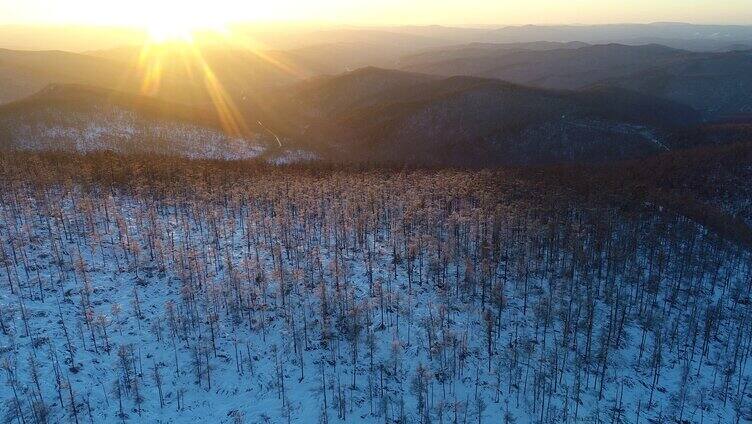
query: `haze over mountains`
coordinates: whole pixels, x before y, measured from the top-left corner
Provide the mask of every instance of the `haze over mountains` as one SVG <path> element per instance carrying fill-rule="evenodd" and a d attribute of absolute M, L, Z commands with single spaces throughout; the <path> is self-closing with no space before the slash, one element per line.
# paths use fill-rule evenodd
<path fill-rule="evenodd" d="M 192 46 L 176 43 L 168 48 L 123 46 L 81 52 L 0 50 L 0 103 L 22 102 L 24 114 L 17 114 L 18 108 L 0 108 L 4 146 L 21 149 L 44 146 L 69 149 L 82 144 L 63 138 L 81 137 L 82 118 L 51 99 L 49 93 L 64 93 L 86 111 L 90 126 L 133 111 L 121 101 L 124 94 L 197 110 L 181 120 L 202 130 L 253 141 L 253 149 L 277 144 L 327 160 L 340 161 L 472 165 L 602 162 L 640 157 L 684 146 L 734 141 L 747 134 L 752 105 L 752 52 L 745 43 L 752 39 L 751 27 L 672 24 L 631 25 L 475 28 L 421 27 L 311 29 L 287 33 L 260 32 L 241 26 L 232 29 L 269 41 L 270 46 L 251 49 L 201 38 Z M 141 148 L 143 141 L 123 147 L 119 138 L 96 141 L 101 148 L 122 151 Z M 148 149 L 178 155 L 184 148 L 172 145 L 165 139 Z M 225 142 L 208 137 L 212 152 L 226 149 Z M 239 151 L 231 149 L 221 157 L 237 157 Z M 199 152 L 207 150 L 203 145 L 186 151 Z M 191 143 L 202 143 L 197 137 L 188 137 Z M 49 84 L 63 91 L 49 91 Z M 56 131 L 46 128 L 54 122 Z"/>
<path fill-rule="evenodd" d="M 726 50 L 743 46 L 752 46 L 752 27 L 747 25 L 704 25 L 670 22 L 660 22 L 647 24 L 575 25 L 535 25 L 470 27 L 428 26 L 378 26 L 362 27 L 350 25 L 238 24 L 228 26 L 229 33 L 270 48 L 286 50 L 316 45 L 350 42 L 366 45 L 388 46 L 392 50 L 405 52 L 424 48 L 471 43 L 524 43 L 542 41 L 567 42 L 583 42 L 593 44 L 619 43 L 634 45 L 657 43 L 673 47 L 699 51 L 712 50 Z M 79 52 L 142 44 L 148 36 L 145 31 L 126 28 L 72 26 L 36 26 L 6 25 L 0 27 L 0 48 L 31 50 L 57 49 Z M 213 34 L 199 34 L 200 39 L 207 42 L 217 41 Z"/>
<path fill-rule="evenodd" d="M 752 50 L 711 53 L 690 52 L 654 44 L 637 46 L 607 44 L 570 48 L 566 47 L 548 50 L 505 49 L 491 48 L 471 50 L 466 53 L 450 53 L 439 51 L 408 57 L 401 68 L 409 71 L 445 75 L 468 75 L 499 79 L 526 85 L 556 89 L 582 89 L 597 85 L 619 87 L 686 104 L 712 117 L 724 114 L 746 113 L 752 111 L 749 95 L 752 91 Z M 450 52 L 464 51 L 456 48 Z"/>

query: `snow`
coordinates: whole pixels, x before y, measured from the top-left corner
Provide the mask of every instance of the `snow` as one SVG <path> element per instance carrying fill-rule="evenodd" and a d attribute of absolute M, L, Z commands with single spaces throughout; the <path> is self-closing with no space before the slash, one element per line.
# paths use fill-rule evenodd
<path fill-rule="evenodd" d="M 312 152 L 303 150 L 288 150 L 279 155 L 269 159 L 268 162 L 275 165 L 287 165 L 291 164 L 300 163 L 312 162 L 317 160 L 320 158 Z"/>
<path fill-rule="evenodd" d="M 100 151 L 110 151 L 116 153 L 158 153 L 196 159 L 242 160 L 263 157 L 268 150 L 265 141 L 261 135 L 246 137 L 232 136 L 216 129 L 185 122 L 146 118 L 132 111 L 113 106 L 105 106 L 86 111 L 64 111 L 54 108 L 36 110 L 10 126 L 13 143 L 16 149 L 36 151 L 58 150 L 85 153 Z M 283 150 L 281 154 L 272 156 L 268 161 L 283 164 L 317 159 L 314 153 L 298 150 Z"/>
<path fill-rule="evenodd" d="M 565 335 L 558 321 L 544 333 L 533 316 L 546 308 L 546 299 L 564 294 L 555 281 L 530 278 L 531 301 L 524 308 L 521 279 L 509 280 L 502 290 L 507 300 L 489 372 L 482 310 L 477 297 L 447 293 L 428 281 L 430 251 L 412 273 L 423 281 L 408 283 L 406 264 L 392 265 L 392 248 L 383 229 L 366 235 L 375 248 L 375 280 L 389 285 L 392 294 L 383 329 L 380 325 L 379 298 L 370 292 L 365 250 L 342 249 L 346 266 L 340 277 L 347 279 L 354 310 L 372 311 L 370 324 L 363 315 L 357 365 L 353 365 L 351 345 L 337 330 L 348 322 L 330 323 L 334 335 L 327 348 L 321 345 L 321 297 L 316 285 L 323 279 L 331 296 L 336 281 L 332 235 L 326 229 L 306 242 L 301 237 L 305 219 L 289 221 L 293 228 L 283 229 L 279 215 L 303 195 L 293 191 L 282 205 L 264 204 L 263 197 L 285 186 L 269 176 L 251 186 L 258 192 L 240 197 L 257 207 L 240 207 L 243 217 L 228 212 L 220 201 L 184 207 L 179 199 L 145 201 L 126 191 L 83 195 L 81 187 L 50 189 L 51 204 L 29 194 L 24 207 L 12 204 L 10 196 L 0 197 L 0 242 L 9 268 L 0 267 L 0 309 L 8 334 L 0 334 L 0 361 L 15 365 L 22 399 L 26 404 L 35 396 L 27 358 L 36 354 L 42 376 L 42 397 L 50 409 L 50 422 L 73 422 L 66 388 L 59 403 L 51 355 L 58 357 L 63 375 L 69 377 L 78 407 L 78 422 L 88 422 L 88 401 L 93 422 L 258 423 L 288 422 L 304 423 L 331 422 L 384 423 L 380 397 L 369 400 L 368 334 L 373 334 L 376 367 L 383 366 L 389 422 L 399 417 L 402 406 L 409 422 L 420 422 L 412 382 L 421 363 L 432 377 L 428 391 L 432 422 L 501 422 L 507 411 L 520 422 L 559 422 L 566 406 L 570 422 L 636 422 L 639 408 L 639 422 L 666 422 L 676 415 L 682 388 L 688 391 L 682 416 L 691 422 L 735 422 L 734 402 L 749 406 L 748 391 L 739 399 L 720 399 L 721 376 L 714 372 L 713 363 L 730 360 L 725 341 L 736 334 L 731 317 L 749 312 L 749 306 L 724 301 L 724 316 L 704 362 L 695 359 L 682 381 L 689 345 L 678 351 L 663 350 L 661 373 L 652 408 L 646 407 L 652 378 L 649 363 L 654 352 L 652 331 L 647 333 L 646 348 L 640 361 L 638 350 L 643 333 L 639 323 L 630 319 L 618 348 L 610 350 L 603 395 L 599 400 L 594 368 L 582 385 L 581 402 L 575 406 L 575 351 L 565 361 L 560 339 Z M 705 297 L 696 303 L 699 320 L 737 284 L 743 284 L 747 270 L 722 261 L 712 290 L 709 274 L 701 284 Z M 120 346 L 132 346 L 143 404 L 138 408 L 132 394 L 122 396 L 126 417 L 120 417 L 112 382 L 121 377 Z M 235 280 L 262 305 L 250 312 L 253 318 L 236 315 L 227 300 Z M 181 316 L 187 308 L 196 308 L 198 322 L 184 322 L 186 339 L 170 337 L 166 304 L 171 301 Z M 275 248 L 284 263 L 286 281 L 299 281 L 288 295 L 294 320 L 287 320 L 276 278 Z M 187 269 L 176 264 L 185 260 L 204 263 L 202 283 L 193 304 L 187 303 Z M 80 310 L 86 281 L 91 284 L 90 309 L 107 324 L 94 331 L 99 345 L 95 347 Z M 595 315 L 594 351 L 609 321 L 609 298 L 599 295 Z M 440 385 L 442 355 L 453 356 L 460 349 L 463 372 Z M 177 258 L 163 269 L 149 251 L 155 236 L 165 249 L 174 243 Z M 313 251 L 310 242 L 320 249 L 320 276 L 313 270 L 292 271 L 300 257 Z M 192 351 L 200 343 L 211 367 L 210 375 L 197 378 Z M 656 322 L 668 338 L 672 326 L 685 323 L 692 317 L 671 309 L 665 322 Z M 546 385 L 559 385 L 554 396 L 535 399 L 531 388 L 537 378 L 546 378 Z M 446 318 L 431 338 L 456 341 L 441 348 L 429 345 L 425 322 Z M 111 126 L 87 128 L 81 149 L 91 149 L 103 133 L 115 129 Z M 7 417 L 15 414 L 11 384 L 0 385 L 0 399 Z M 160 364 L 166 403 L 161 408 L 151 368 Z M 348 194 L 326 200 L 329 212 L 356 200 Z M 208 339 L 211 312 L 217 312 L 216 355 Z M 747 363 L 731 380 L 745 386 L 752 367 Z M 67 363 L 66 331 L 76 350 L 74 363 Z M 277 361 L 284 368 L 284 392 L 276 380 Z M 562 365 L 566 369 L 560 381 L 547 372 Z M 141 319 L 133 312 L 134 290 L 140 299 Z M 323 416 L 322 374 L 326 380 L 327 411 Z M 344 395 L 344 417 L 338 418 L 337 396 Z M 66 128 L 50 128 L 50 137 L 66 136 Z M 301 311 L 307 318 L 308 340 L 304 342 Z M 668 287 L 657 296 L 659 310 L 668 296 Z M 139 130 L 118 123 L 115 133 Z M 478 419 L 476 398 L 487 406 Z M 376 370 L 370 383 L 378 388 L 381 375 Z M 282 243 L 284 231 L 291 231 L 292 244 Z M 12 244 L 25 256 L 13 261 Z M 586 342 L 581 328 L 578 341 L 580 350 Z M 449 271 L 465 275 L 465 264 Z M 104 329 L 112 349 L 104 351 Z M 247 233 L 260 237 L 248 245 Z M 499 397 L 496 401 L 497 369 L 500 382 Z M 256 278 L 269 282 L 265 292 Z M 28 315 L 28 335 L 21 315 Z M 576 421 L 571 416 L 576 406 L 579 410 Z M 513 387 L 518 378 L 526 387 Z M 179 127 L 187 135 L 195 129 Z M 75 271 L 78 256 L 83 266 Z M 185 393 L 178 408 L 178 394 Z M 495 272 L 500 277 L 504 263 Z M 310 181 L 313 186 L 327 181 Z"/>

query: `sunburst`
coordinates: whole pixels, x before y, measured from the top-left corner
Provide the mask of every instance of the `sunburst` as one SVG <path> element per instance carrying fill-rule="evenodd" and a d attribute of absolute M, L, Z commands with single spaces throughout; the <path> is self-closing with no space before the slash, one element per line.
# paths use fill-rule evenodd
<path fill-rule="evenodd" d="M 169 71 L 182 68 L 181 76 L 186 87 L 202 87 L 201 92 L 206 94 L 208 103 L 215 111 L 220 124 L 226 132 L 237 135 L 249 134 L 249 126 L 234 94 L 223 85 L 223 81 L 212 67 L 212 61 L 207 61 L 202 50 L 207 49 L 226 48 L 240 52 L 252 52 L 255 57 L 276 67 L 280 72 L 300 76 L 302 72 L 269 54 L 261 43 L 245 35 L 233 34 L 224 23 L 196 13 L 189 13 L 182 9 L 175 2 L 169 1 L 159 3 L 162 8 L 167 4 L 174 6 L 148 16 L 145 23 L 148 35 L 146 42 L 142 48 L 134 70 L 141 79 L 141 94 L 149 96 L 159 96 L 167 77 L 174 81 L 174 75 Z M 233 71 L 224 69 L 223 74 Z"/>

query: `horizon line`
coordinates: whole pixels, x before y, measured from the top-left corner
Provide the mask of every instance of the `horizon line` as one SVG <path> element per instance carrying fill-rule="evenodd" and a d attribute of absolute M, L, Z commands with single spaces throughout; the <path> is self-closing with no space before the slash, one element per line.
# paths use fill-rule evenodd
<path fill-rule="evenodd" d="M 431 24 L 411 23 L 383 23 L 331 22 L 320 20 L 241 20 L 228 22 L 224 26 L 233 27 L 250 25 L 269 26 L 316 26 L 367 29 L 372 28 L 433 28 L 480 29 L 493 29 L 535 27 L 586 27 L 660 25 L 713 26 L 732 27 L 752 27 L 752 23 L 731 23 L 672 21 L 663 20 L 642 22 L 634 21 L 621 21 L 597 23 L 570 22 L 554 23 L 521 23 L 517 24 L 497 23 L 435 23 Z M 99 29 L 146 30 L 145 26 L 141 24 L 113 23 L 59 22 L 43 22 L 0 22 L 0 28 L 18 27 L 25 28 L 68 28 L 72 27 L 84 29 Z M 210 28 L 198 28 L 199 31 L 210 30 Z"/>

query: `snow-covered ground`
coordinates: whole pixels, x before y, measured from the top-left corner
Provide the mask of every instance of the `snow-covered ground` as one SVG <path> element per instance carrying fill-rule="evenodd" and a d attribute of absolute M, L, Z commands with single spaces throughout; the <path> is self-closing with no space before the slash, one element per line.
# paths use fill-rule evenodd
<path fill-rule="evenodd" d="M 86 111 L 64 111 L 54 108 L 36 110 L 16 121 L 4 124 L 10 129 L 9 141 L 12 147 L 19 150 L 40 151 L 63 151 L 83 153 L 106 151 L 117 153 L 153 153 L 199 159 L 243 160 L 262 157 L 267 151 L 267 143 L 261 134 L 245 137 L 229 135 L 217 129 L 179 121 L 145 117 L 132 111 L 106 104 Z M 293 150 L 285 150 L 269 158 L 269 162 L 291 163 L 299 160 L 308 161 L 318 158 L 312 152 Z"/>
<path fill-rule="evenodd" d="M 752 345 L 749 255 L 712 247 L 699 231 L 692 248 L 660 238 L 654 245 L 642 239 L 634 252 L 596 246 L 584 233 L 562 250 L 542 243 L 538 235 L 519 231 L 535 221 L 507 221 L 510 212 L 492 207 L 495 200 L 473 185 L 478 177 L 469 172 L 437 177 L 420 173 L 383 180 L 368 174 L 293 177 L 278 171 L 179 198 L 120 189 L 87 191 L 79 185 L 54 185 L 42 191 L 18 187 L 0 193 L 0 360 L 3 365 L 0 398 L 7 422 L 333 423 L 676 422 L 730 423 L 750 420 L 749 356 Z M 597 255 L 625 254 L 598 271 L 583 268 Z"/>

